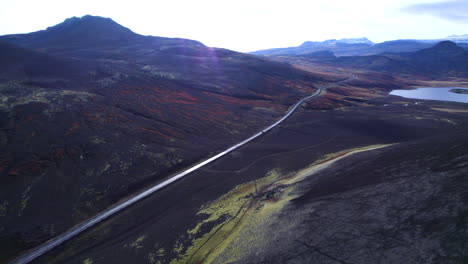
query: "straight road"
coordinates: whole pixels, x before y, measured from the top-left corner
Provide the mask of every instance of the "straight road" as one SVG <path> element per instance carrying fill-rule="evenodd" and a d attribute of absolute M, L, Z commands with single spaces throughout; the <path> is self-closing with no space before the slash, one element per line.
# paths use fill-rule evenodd
<path fill-rule="evenodd" d="M 221 152 L 216 155 L 201 162 L 175 175 L 167 180 L 160 183 L 144 191 L 129 199 L 122 202 L 107 210 L 102 212 L 90 219 L 74 227 L 62 234 L 35 248 L 14 260 L 13 260 L 12 264 L 25 264 L 30 262 L 56 247 L 71 239 L 72 238 L 113 215 L 125 209 L 131 205 L 139 201 L 189 174 L 194 171 L 212 162 L 237 149 L 257 138 L 261 136 L 265 133 L 279 125 L 292 115 L 304 102 L 319 95 L 323 90 L 358 78 L 358 77 L 352 74 L 350 78 L 342 81 L 318 88 L 316 92 L 300 100 L 290 108 L 286 114 L 276 122 L 250 137 Z"/>

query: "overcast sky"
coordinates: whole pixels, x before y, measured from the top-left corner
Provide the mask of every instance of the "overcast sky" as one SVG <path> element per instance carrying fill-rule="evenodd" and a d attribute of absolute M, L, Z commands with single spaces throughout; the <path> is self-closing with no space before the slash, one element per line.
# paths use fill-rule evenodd
<path fill-rule="evenodd" d="M 118 23 L 140 34 L 169 37 L 178 37 L 198 40 L 209 46 L 227 48 L 244 52 L 277 47 L 297 46 L 307 40 L 316 41 L 344 38 L 366 37 L 375 42 L 397 39 L 432 39 L 455 35 L 468 34 L 468 0 L 435 1 L 429 0 L 355 0 L 351 1 L 325 0 L 169 0 L 158 0 L 87 0 L 75 1 L 53 0 L 1 0 L 0 19 L 0 35 L 37 31 L 59 23 L 69 17 L 76 16 L 80 17 L 87 14 L 109 17 Z"/>

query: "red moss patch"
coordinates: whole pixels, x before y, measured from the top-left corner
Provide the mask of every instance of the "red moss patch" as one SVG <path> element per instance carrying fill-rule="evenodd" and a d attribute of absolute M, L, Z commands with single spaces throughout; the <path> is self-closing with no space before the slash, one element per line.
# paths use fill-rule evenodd
<path fill-rule="evenodd" d="M 27 161 L 29 162 L 24 162 L 19 164 L 15 166 L 11 169 L 10 170 L 8 174 L 12 176 L 21 176 L 34 175 L 38 175 L 43 173 L 47 166 L 47 165 L 46 161 Z"/>

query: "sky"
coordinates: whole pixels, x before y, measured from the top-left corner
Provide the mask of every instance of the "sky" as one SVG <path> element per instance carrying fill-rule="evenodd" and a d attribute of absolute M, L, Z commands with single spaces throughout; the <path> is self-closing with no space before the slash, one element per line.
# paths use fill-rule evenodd
<path fill-rule="evenodd" d="M 468 0 L 354 0 L 350 1 L 336 0 L 202 0 L 87 0 L 75 1 L 53 0 L 0 0 L 0 35 L 38 31 L 62 22 L 67 18 L 75 16 L 80 17 L 88 14 L 107 17 L 139 34 L 167 37 L 177 37 L 198 40 L 208 46 L 225 48 L 245 52 L 271 48 L 297 46 L 306 41 L 320 41 L 331 39 L 366 37 L 375 42 L 398 39 L 437 39 L 452 35 L 461 35 L 468 34 Z"/>

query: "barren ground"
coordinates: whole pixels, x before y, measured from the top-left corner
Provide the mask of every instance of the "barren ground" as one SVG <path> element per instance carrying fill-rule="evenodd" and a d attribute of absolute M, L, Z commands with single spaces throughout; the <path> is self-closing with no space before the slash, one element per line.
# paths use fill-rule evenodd
<path fill-rule="evenodd" d="M 434 109 L 467 109 L 465 104 L 411 100 L 393 96 L 367 98 L 361 107 L 343 107 L 332 110 L 316 110 L 313 101 L 278 128 L 256 141 L 163 190 L 128 210 L 53 251 L 38 262 L 57 263 L 153 263 L 199 263 L 203 261 L 222 263 L 232 261 L 240 263 L 301 263 L 315 261 L 322 263 L 393 263 L 407 260 L 411 263 L 439 263 L 443 259 L 450 263 L 459 263 L 464 254 L 459 234 L 466 231 L 466 226 L 460 222 L 466 215 L 462 186 L 466 183 L 461 175 L 465 175 L 467 148 L 464 140 L 468 123 L 466 113 L 457 111 L 439 111 Z M 352 155 L 298 182 L 282 183 L 277 180 L 288 178 L 324 158 L 340 156 L 343 151 L 379 144 L 399 144 L 379 149 Z M 271 190 L 272 181 L 280 184 Z M 249 217 L 238 218 L 241 214 Z M 252 207 L 252 202 L 260 207 Z"/>

